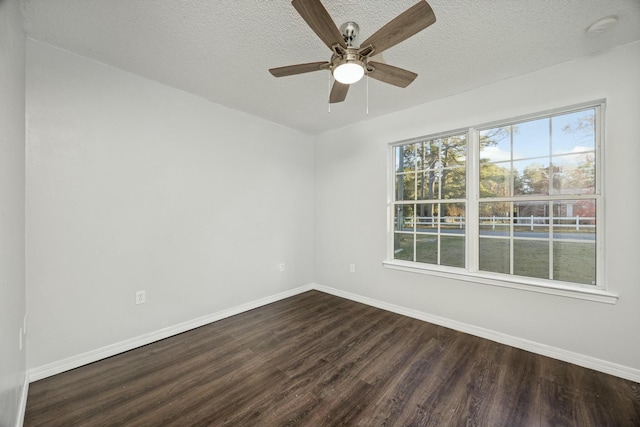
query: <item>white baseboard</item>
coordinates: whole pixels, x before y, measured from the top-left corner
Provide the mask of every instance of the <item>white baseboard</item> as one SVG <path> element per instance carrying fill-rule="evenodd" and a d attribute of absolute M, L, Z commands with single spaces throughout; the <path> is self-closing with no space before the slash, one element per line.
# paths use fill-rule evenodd
<path fill-rule="evenodd" d="M 312 285 L 306 285 L 267 297 L 214 313 L 126 340 L 75 356 L 47 364 L 43 366 L 28 370 L 28 381 L 32 382 L 52 376 L 124 352 L 197 328 L 216 321 L 242 313 L 310 290 L 314 289 Z"/>
<path fill-rule="evenodd" d="M 27 380 L 32 382 L 85 365 L 177 334 L 281 300 L 311 290 L 316 290 L 399 314 L 445 327 L 549 357 L 640 383 L 640 370 L 562 349 L 516 337 L 488 329 L 434 315 L 348 292 L 314 283 L 300 287 L 198 318 L 127 340 L 29 370 L 27 374 Z M 23 392 L 25 406 L 28 387 L 24 387 Z"/>
<path fill-rule="evenodd" d="M 509 335 L 488 329 L 434 315 L 363 296 L 317 284 L 312 284 L 313 289 L 399 314 L 459 331 L 524 350 L 598 371 L 636 382 L 640 382 L 640 370 L 577 353 Z"/>
<path fill-rule="evenodd" d="M 20 397 L 18 410 L 15 427 L 22 427 L 24 423 L 24 417 L 25 417 L 27 401 L 29 385 L 29 376 L 25 373 L 22 389 Z"/>

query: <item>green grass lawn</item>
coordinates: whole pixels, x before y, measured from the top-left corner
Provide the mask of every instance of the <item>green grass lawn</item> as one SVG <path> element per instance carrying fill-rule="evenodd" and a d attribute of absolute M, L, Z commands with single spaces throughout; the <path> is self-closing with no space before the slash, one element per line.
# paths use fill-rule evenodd
<path fill-rule="evenodd" d="M 557 280 L 591 285 L 595 284 L 595 244 L 591 242 L 557 242 L 553 242 L 553 280 Z M 549 242 L 544 240 L 515 240 L 513 250 L 513 273 L 520 276 L 549 279 Z M 395 234 L 395 259 L 434 264 L 438 263 L 438 235 L 416 234 L 415 260 L 413 234 Z M 510 244 L 508 239 L 480 238 L 480 270 L 508 274 L 510 273 Z M 465 237 L 440 235 L 440 265 L 465 268 Z"/>

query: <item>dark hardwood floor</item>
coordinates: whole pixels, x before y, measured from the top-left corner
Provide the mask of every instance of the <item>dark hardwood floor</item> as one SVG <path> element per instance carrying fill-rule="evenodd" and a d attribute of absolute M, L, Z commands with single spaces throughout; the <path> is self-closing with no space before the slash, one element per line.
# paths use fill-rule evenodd
<path fill-rule="evenodd" d="M 601 373 L 315 291 L 309 292 L 30 384 L 24 426 L 433 426 L 640 426 L 640 384 Z"/>

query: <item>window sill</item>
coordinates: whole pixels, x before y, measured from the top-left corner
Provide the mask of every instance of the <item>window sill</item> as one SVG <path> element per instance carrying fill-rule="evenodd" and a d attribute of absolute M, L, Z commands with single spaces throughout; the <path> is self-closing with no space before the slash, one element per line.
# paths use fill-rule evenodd
<path fill-rule="evenodd" d="M 434 268 L 418 266 L 414 263 L 410 262 L 395 260 L 383 262 L 384 267 L 389 269 L 442 277 L 489 285 L 522 290 L 591 301 L 610 304 L 616 304 L 619 295 L 597 288 L 589 288 L 580 286 L 557 284 L 550 285 L 534 279 L 530 281 L 522 280 L 518 277 L 513 277 L 509 280 L 505 280 L 500 276 L 489 273 L 474 273 L 447 268 L 438 269 Z"/>

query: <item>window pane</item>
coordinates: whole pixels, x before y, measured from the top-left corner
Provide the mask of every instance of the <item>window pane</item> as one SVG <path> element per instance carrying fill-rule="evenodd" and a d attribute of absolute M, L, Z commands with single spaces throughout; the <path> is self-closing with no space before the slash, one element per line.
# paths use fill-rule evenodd
<path fill-rule="evenodd" d="M 414 227 L 414 220 L 413 215 L 414 209 L 414 205 L 396 205 L 394 215 L 394 229 L 397 231 L 405 231 L 412 232 Z"/>
<path fill-rule="evenodd" d="M 429 171 L 420 172 L 419 175 L 418 189 L 417 200 L 435 200 L 439 199 L 440 195 L 440 173 L 434 170 L 427 170 Z"/>
<path fill-rule="evenodd" d="M 484 271 L 510 274 L 510 241 L 506 239 L 480 238 L 479 245 L 479 269 Z"/>
<path fill-rule="evenodd" d="M 466 167 L 458 167 L 453 169 L 446 169 L 442 171 L 442 182 L 441 199 L 462 199 L 466 197 Z"/>
<path fill-rule="evenodd" d="M 401 172 L 405 172 L 414 171 L 416 166 L 416 144 L 410 144 L 408 145 L 396 146 L 395 151 L 396 173 Z"/>
<path fill-rule="evenodd" d="M 590 109 L 556 116 L 552 118 L 552 154 L 557 154 L 574 153 L 588 151 L 593 151 L 595 148 L 595 109 Z"/>
<path fill-rule="evenodd" d="M 441 154 L 442 168 L 450 168 L 458 166 L 464 166 L 466 159 L 467 140 L 465 134 L 459 135 L 440 139 L 441 147 L 440 146 Z"/>
<path fill-rule="evenodd" d="M 395 185 L 396 187 L 395 196 L 395 200 L 415 200 L 415 181 L 416 173 L 408 173 L 406 174 L 402 174 L 396 175 Z"/>
<path fill-rule="evenodd" d="M 510 216 L 511 202 L 490 202 L 488 203 L 480 203 L 479 207 L 480 217 L 479 219 L 480 235 L 487 236 L 507 236 L 510 234 L 511 214 Z"/>
<path fill-rule="evenodd" d="M 440 168 L 440 154 L 438 140 L 428 140 L 418 144 L 418 155 L 419 161 L 418 166 L 418 170 L 435 169 Z"/>
<path fill-rule="evenodd" d="M 584 152 L 586 153 L 558 156 L 554 156 L 552 160 L 553 164 L 554 177 L 553 182 L 554 194 L 595 194 L 595 156 L 594 152 Z"/>
<path fill-rule="evenodd" d="M 554 242 L 553 247 L 554 279 L 558 280 L 591 285 L 596 285 L 596 259 L 595 244 L 589 243 Z"/>
<path fill-rule="evenodd" d="M 480 180 L 479 184 L 480 192 L 480 197 L 505 197 L 511 195 L 510 184 L 511 176 L 510 163 L 500 163 L 496 164 L 492 163 L 481 163 L 480 168 Z"/>
<path fill-rule="evenodd" d="M 444 233 L 458 235 L 464 235 L 466 226 L 465 209 L 465 203 L 442 203 L 440 206 L 440 229 L 441 233 Z"/>
<path fill-rule="evenodd" d="M 550 152 L 550 147 L 549 118 L 544 118 L 517 124 L 513 126 L 513 160 L 537 157 L 549 156 Z"/>
<path fill-rule="evenodd" d="M 441 259 L 440 261 L 441 265 L 465 268 L 465 237 L 449 236 L 440 236 L 441 254 Z"/>
<path fill-rule="evenodd" d="M 549 238 L 549 202 L 543 201 L 533 201 L 531 202 L 514 202 L 514 212 L 513 217 L 514 233 L 514 237 L 537 238 Z"/>
<path fill-rule="evenodd" d="M 514 239 L 514 274 L 522 276 L 549 279 L 549 241 L 522 240 Z"/>
<path fill-rule="evenodd" d="M 394 259 L 405 260 L 410 261 L 414 261 L 414 246 L 413 244 L 414 234 L 394 233 Z"/>
<path fill-rule="evenodd" d="M 418 234 L 416 237 L 416 261 L 426 263 L 433 264 L 437 264 L 437 255 L 438 257 L 437 249 L 438 245 L 437 244 L 438 235 Z"/>
<path fill-rule="evenodd" d="M 514 195 L 549 195 L 549 164 L 548 159 L 536 159 L 534 160 L 529 160 L 513 162 L 514 176 Z"/>
<path fill-rule="evenodd" d="M 480 162 L 498 162 L 511 160 L 511 126 L 507 126 L 503 127 L 495 128 L 480 131 Z"/>
<path fill-rule="evenodd" d="M 416 225 L 416 232 L 424 232 L 437 233 L 438 229 L 439 214 L 438 208 L 438 204 L 430 203 L 426 203 L 422 204 L 417 204 L 416 207 L 417 216 Z"/>
<path fill-rule="evenodd" d="M 418 158 L 417 168 L 419 169 L 417 192 L 416 196 L 418 200 L 436 200 L 444 198 L 450 199 L 455 198 L 464 198 L 466 194 L 466 134 L 444 138 L 439 138 L 422 142 L 417 148 Z"/>
<path fill-rule="evenodd" d="M 583 240 L 595 242 L 596 234 L 596 204 L 594 200 L 574 200 L 572 201 L 555 201 L 553 205 L 554 218 L 553 223 L 554 224 L 553 231 L 554 240 L 564 239 L 567 240 Z"/>

